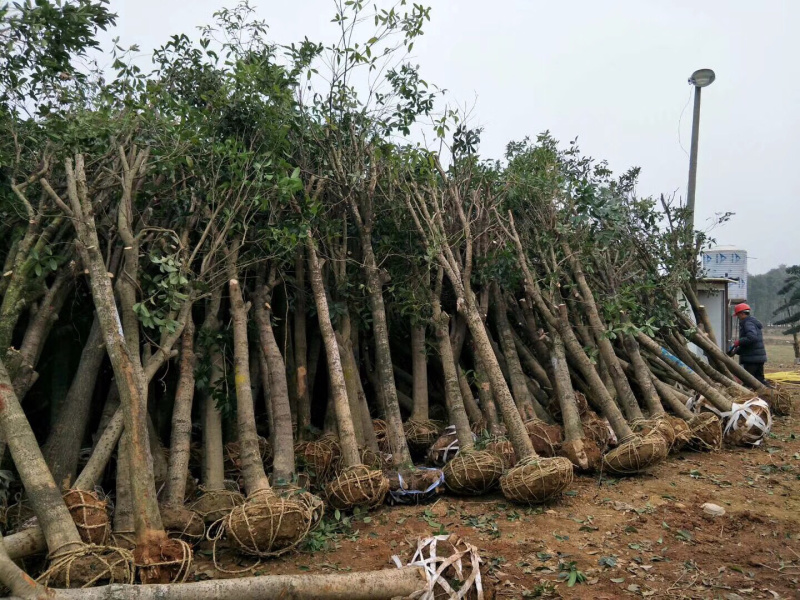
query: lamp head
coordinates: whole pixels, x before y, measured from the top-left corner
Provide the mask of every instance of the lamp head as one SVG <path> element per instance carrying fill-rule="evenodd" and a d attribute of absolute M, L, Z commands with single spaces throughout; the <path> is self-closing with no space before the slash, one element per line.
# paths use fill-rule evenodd
<path fill-rule="evenodd" d="M 699 69 L 694 72 L 689 79 L 689 83 L 696 87 L 702 88 L 707 86 L 714 82 L 715 78 L 715 74 L 713 70 L 709 69 Z"/>

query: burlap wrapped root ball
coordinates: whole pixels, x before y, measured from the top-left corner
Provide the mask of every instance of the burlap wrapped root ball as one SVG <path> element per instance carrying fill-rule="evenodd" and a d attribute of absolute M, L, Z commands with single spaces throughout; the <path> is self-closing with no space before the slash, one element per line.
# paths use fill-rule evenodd
<path fill-rule="evenodd" d="M 326 485 L 325 491 L 328 504 L 336 509 L 347 510 L 357 507 L 369 508 L 382 504 L 389 488 L 389 482 L 382 471 L 375 470 L 363 465 L 357 465 L 343 470 Z"/>
<path fill-rule="evenodd" d="M 332 435 L 325 435 L 316 440 L 295 445 L 295 455 L 314 485 L 321 486 L 333 476 L 338 469 L 341 456 L 341 449 L 337 438 Z"/>
<path fill-rule="evenodd" d="M 189 509 L 199 515 L 203 520 L 205 524 L 210 524 L 220 519 L 231 512 L 235 507 L 244 503 L 244 498 L 241 493 L 226 489 L 214 490 L 206 490 L 201 488 L 202 493 L 199 498 L 190 505 Z"/>
<path fill-rule="evenodd" d="M 487 441 L 484 446 L 485 450 L 494 454 L 500 458 L 503 462 L 504 468 L 508 469 L 515 465 L 517 461 L 516 454 L 512 443 L 506 437 L 499 437 L 497 438 L 493 438 Z"/>
<path fill-rule="evenodd" d="M 292 484 L 288 484 L 280 487 L 274 488 L 275 493 L 282 497 L 295 501 L 303 505 L 308 509 L 311 520 L 311 528 L 312 532 L 321 522 L 325 509 L 324 501 L 320 497 L 297 486 Z"/>
<path fill-rule="evenodd" d="M 408 420 L 403 424 L 404 433 L 411 451 L 420 455 L 424 455 L 439 436 L 443 426 L 437 422 L 430 420 Z"/>
<path fill-rule="evenodd" d="M 206 531 L 204 517 L 194 511 L 183 506 L 173 506 L 161 505 L 160 512 L 163 526 L 169 537 L 181 539 L 193 546 L 204 540 Z"/>
<path fill-rule="evenodd" d="M 186 581 L 191 570 L 193 558 L 192 547 L 182 539 L 172 538 L 155 543 L 135 546 L 133 553 L 134 561 L 139 581 L 144 584 L 156 584 L 181 583 Z"/>
<path fill-rule="evenodd" d="M 660 434 L 650 434 L 643 437 L 637 436 L 621 444 L 616 448 L 606 454 L 603 459 L 603 465 L 605 470 L 613 474 L 624 475 L 639 473 L 664 460 L 668 453 L 667 443 Z"/>
<path fill-rule="evenodd" d="M 703 412 L 692 418 L 689 422 L 690 432 L 690 436 L 688 444 L 689 448 L 699 451 L 714 451 L 720 449 L 722 444 L 722 429 L 720 420 L 715 414 L 707 412 Z"/>
<path fill-rule="evenodd" d="M 521 461 L 499 480 L 504 497 L 510 501 L 521 504 L 538 504 L 546 502 L 557 496 L 573 482 L 573 465 L 569 459 L 562 457 L 548 458 L 533 456 Z"/>
<path fill-rule="evenodd" d="M 134 558 L 130 551 L 120 548 L 100 546 L 89 544 L 77 544 L 64 547 L 51 557 L 48 569 L 36 580 L 44 586 L 57 588 L 81 588 L 112 584 L 133 584 L 135 577 Z"/>
<path fill-rule="evenodd" d="M 108 506 L 107 501 L 94 492 L 85 490 L 72 489 L 64 492 L 63 497 L 72 518 L 75 523 L 82 540 L 88 544 L 105 545 L 108 541 L 111 530 L 111 525 L 108 513 Z"/>
<path fill-rule="evenodd" d="M 525 423 L 525 426 L 535 451 L 539 455 L 545 457 L 552 457 L 556 455 L 559 447 L 563 439 L 563 431 L 559 425 L 550 425 L 540 420 L 530 420 Z"/>
<path fill-rule="evenodd" d="M 311 529 L 314 519 L 311 508 L 307 504 L 292 497 L 285 498 L 278 495 L 272 490 L 262 490 L 250 495 L 241 506 L 235 507 L 223 521 L 225 535 L 229 542 L 241 552 L 248 555 L 262 558 L 281 555 L 293 549 L 303 541 Z"/>
<path fill-rule="evenodd" d="M 477 450 L 468 452 L 461 452 L 444 466 L 443 471 L 447 487 L 454 493 L 462 495 L 479 495 L 487 492 L 493 488 L 498 482 L 505 470 L 503 459 L 494 453 L 483 450 Z"/>

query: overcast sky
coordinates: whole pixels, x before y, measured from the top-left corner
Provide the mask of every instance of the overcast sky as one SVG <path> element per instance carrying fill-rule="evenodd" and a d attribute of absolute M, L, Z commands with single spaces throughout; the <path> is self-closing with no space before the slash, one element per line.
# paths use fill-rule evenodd
<path fill-rule="evenodd" d="M 448 90 L 452 101 L 474 105 L 472 125 L 485 127 L 480 151 L 485 157 L 500 158 L 507 142 L 547 130 L 564 142 L 577 137 L 584 153 L 607 160 L 615 171 L 641 166 L 639 195 L 686 194 L 692 111 L 688 78 L 696 68 L 714 68 L 718 80 L 703 92 L 697 195 L 697 227 L 704 228 L 716 214 L 732 210 L 734 219 L 711 232 L 719 244 L 735 245 L 748 251 L 750 273 L 761 273 L 781 264 L 800 264 L 800 0 L 649 0 L 576 0 L 559 2 L 531 0 L 421 0 L 434 9 L 424 37 L 416 42 L 412 58 L 421 65 L 422 77 Z M 111 0 L 111 7 L 119 16 L 117 31 L 123 45 L 138 44 L 145 54 L 165 42 L 170 34 L 182 32 L 196 37 L 196 26 L 209 23 L 215 10 L 235 3 L 218 0 Z M 332 0 L 252 0 L 277 42 L 286 43 L 304 38 L 326 42 L 334 33 Z"/>

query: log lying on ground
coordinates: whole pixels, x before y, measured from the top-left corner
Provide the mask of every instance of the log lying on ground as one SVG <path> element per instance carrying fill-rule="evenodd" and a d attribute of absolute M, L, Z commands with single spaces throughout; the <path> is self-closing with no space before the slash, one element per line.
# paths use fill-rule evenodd
<path fill-rule="evenodd" d="M 49 600 L 115 600 L 121 598 L 128 600 L 195 600 L 199 598 L 207 598 L 217 600 L 261 600 L 265 598 L 280 598 L 284 600 L 304 600 L 310 598 L 321 600 L 387 600 L 397 597 L 407 597 L 424 588 L 427 582 L 423 569 L 416 567 L 406 567 L 399 569 L 387 569 L 373 572 L 312 575 L 283 575 L 252 577 L 178 584 L 136 585 L 113 585 L 84 589 L 50 589 L 45 597 Z M 24 600 L 13 595 L 9 600 Z"/>

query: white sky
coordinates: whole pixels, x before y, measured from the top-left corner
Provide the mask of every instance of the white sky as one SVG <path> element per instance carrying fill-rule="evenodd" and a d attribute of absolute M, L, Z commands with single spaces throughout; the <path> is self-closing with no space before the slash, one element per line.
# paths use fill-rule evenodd
<path fill-rule="evenodd" d="M 688 78 L 696 68 L 714 68 L 718 80 L 703 92 L 697 195 L 697 227 L 704 227 L 716 213 L 735 211 L 734 219 L 711 233 L 719 244 L 732 244 L 749 251 L 749 272 L 758 274 L 783 263 L 800 264 L 800 0 L 649 0 L 574 0 L 558 2 L 535 0 L 421 0 L 434 8 L 424 36 L 415 43 L 413 55 L 425 79 L 448 90 L 451 101 L 474 106 L 472 124 L 484 126 L 481 155 L 500 159 L 507 142 L 548 130 L 564 143 L 578 136 L 583 153 L 607 160 L 617 173 L 633 165 L 642 167 L 639 195 L 677 192 L 685 197 L 687 175 L 688 153 L 692 111 Z M 137 44 L 148 53 L 177 32 L 196 37 L 196 27 L 210 22 L 214 11 L 235 1 L 207 0 L 111 0 L 111 9 L 119 14 L 117 30 L 122 45 Z M 333 0 L 252 0 L 277 42 L 286 43 L 304 38 L 326 42 L 335 34 Z"/>

